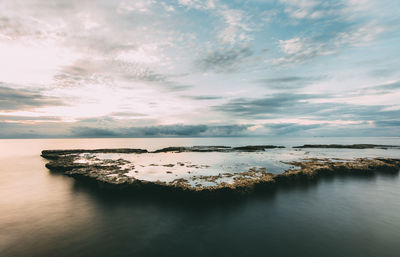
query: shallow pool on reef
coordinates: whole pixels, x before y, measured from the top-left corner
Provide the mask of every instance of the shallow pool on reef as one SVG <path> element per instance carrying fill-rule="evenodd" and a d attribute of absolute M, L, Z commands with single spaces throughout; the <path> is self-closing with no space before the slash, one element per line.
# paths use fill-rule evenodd
<path fill-rule="evenodd" d="M 287 148 L 267 149 L 263 151 L 247 152 L 238 151 L 236 152 L 176 152 L 144 153 L 140 154 L 132 153 L 127 154 L 121 153 L 81 153 L 75 163 L 85 163 L 105 166 L 115 164 L 117 160 L 123 160 L 123 163 L 117 163 L 119 169 L 124 171 L 126 176 L 133 177 L 140 180 L 170 182 L 176 179 L 184 178 L 193 186 L 212 186 L 222 182 L 227 183 L 233 183 L 234 174 L 248 171 L 251 169 L 266 169 L 266 172 L 277 174 L 282 173 L 289 169 L 297 169 L 298 167 L 288 164 L 288 162 L 302 160 L 312 158 L 328 158 L 334 161 L 350 160 L 356 158 L 373 158 L 377 157 L 396 158 L 400 156 L 400 149 L 317 149 L 311 148 L 297 149 L 289 147 Z M 204 176 L 218 176 L 222 176 L 211 181 Z"/>
<path fill-rule="evenodd" d="M 109 153 L 87 154 L 81 154 L 81 159 L 76 160 L 75 162 L 94 164 L 104 162 L 102 161 L 123 159 L 129 162 L 120 166 L 120 169 L 129 171 L 125 175 L 137 178 L 141 180 L 154 181 L 158 180 L 168 182 L 178 178 L 183 178 L 188 179 L 199 176 L 215 176 L 224 173 L 236 173 L 248 171 L 251 168 L 266 168 L 268 172 L 279 174 L 290 168 L 296 168 L 292 165 L 286 164 L 269 156 L 268 152 L 207 152 L 203 153 L 193 152 L 184 152 L 180 153 L 168 152 L 166 153 L 126 154 Z"/>

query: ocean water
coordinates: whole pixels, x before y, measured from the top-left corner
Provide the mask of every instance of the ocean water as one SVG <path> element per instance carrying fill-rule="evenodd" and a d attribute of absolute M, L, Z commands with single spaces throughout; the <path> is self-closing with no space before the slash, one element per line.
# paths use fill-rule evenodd
<path fill-rule="evenodd" d="M 82 148 L 86 149 L 127 147 L 154 150 L 169 146 L 222 145 L 234 146 L 264 144 L 291 146 L 306 144 L 345 144 L 364 143 L 400 145 L 400 138 L 183 138 L 147 139 L 42 139 L 0 140 L 0 256 L 153 256 L 361 256 L 389 256 L 398 257 L 400 252 L 400 180 L 398 175 L 379 175 L 367 177 L 340 177 L 326 178 L 310 183 L 280 188 L 260 194 L 231 199 L 202 200 L 198 199 L 165 197 L 161 195 L 125 195 L 110 193 L 97 187 L 88 185 L 66 176 L 49 172 L 44 166 L 46 161 L 39 156 L 42 149 L 65 149 Z M 351 158 L 360 154 L 352 150 L 340 151 L 322 149 L 317 153 L 322 156 L 339 155 L 343 158 Z M 363 151 L 363 155 L 396 157 L 396 152 L 370 149 Z"/>

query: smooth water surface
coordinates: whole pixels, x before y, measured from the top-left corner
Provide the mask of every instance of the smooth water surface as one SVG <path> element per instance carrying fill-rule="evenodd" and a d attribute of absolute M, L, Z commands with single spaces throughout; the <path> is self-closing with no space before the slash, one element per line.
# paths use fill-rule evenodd
<path fill-rule="evenodd" d="M 171 139 L 60 139 L 0 140 L 0 257 L 21 256 L 227 256 L 400 256 L 400 180 L 398 175 L 382 175 L 370 177 L 338 177 L 320 180 L 312 183 L 280 188 L 263 194 L 234 199 L 204 200 L 183 198 L 175 199 L 161 196 L 121 195 L 110 194 L 93 186 L 89 186 L 64 175 L 51 173 L 43 165 L 47 162 L 39 156 L 42 149 L 100 148 L 129 147 L 153 150 L 168 146 L 223 145 L 237 146 L 241 145 L 270 144 L 289 146 L 311 143 L 367 143 L 400 145 L 400 138 L 310 138 L 306 139 L 230 138 L 175 138 Z"/>

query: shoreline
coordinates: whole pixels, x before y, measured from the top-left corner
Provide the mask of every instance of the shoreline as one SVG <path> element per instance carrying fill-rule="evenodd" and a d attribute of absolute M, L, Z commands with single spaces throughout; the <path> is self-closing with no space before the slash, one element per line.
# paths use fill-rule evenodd
<path fill-rule="evenodd" d="M 383 173 L 398 174 L 400 169 L 400 159 L 392 158 L 357 158 L 350 160 L 327 158 L 308 158 L 297 161 L 281 162 L 296 167 L 288 169 L 280 174 L 271 174 L 264 168 L 251 168 L 246 171 L 234 173 L 222 173 L 211 176 L 192 176 L 190 180 L 183 178 L 178 178 L 169 182 L 141 180 L 131 176 L 126 175 L 127 171 L 120 168 L 128 161 L 122 159 L 114 160 L 107 160 L 107 164 L 98 164 L 76 163 L 75 161 L 80 154 L 95 153 L 109 153 L 142 154 L 149 153 L 153 154 L 171 152 L 177 153 L 186 152 L 235 152 L 240 151 L 245 152 L 264 151 L 268 149 L 283 148 L 279 146 L 263 145 L 259 146 L 248 146 L 238 147 L 216 146 L 170 147 L 150 152 L 144 149 L 136 149 L 122 148 L 118 149 L 70 150 L 42 150 L 42 157 L 50 161 L 45 166 L 52 172 L 59 172 L 80 180 L 88 180 L 106 187 L 112 187 L 118 189 L 130 189 L 136 191 L 154 191 L 194 193 L 216 193 L 220 192 L 239 193 L 247 193 L 256 191 L 262 187 L 275 186 L 282 184 L 316 179 L 325 176 L 332 176 L 336 174 L 347 175 L 369 175 L 377 173 Z M 310 148 L 344 148 L 361 149 L 372 148 L 385 149 L 389 147 L 397 149 L 397 146 L 377 145 L 315 145 Z M 203 185 L 195 184 L 198 179 L 214 185 Z M 305 149 L 311 145 L 304 145 Z"/>

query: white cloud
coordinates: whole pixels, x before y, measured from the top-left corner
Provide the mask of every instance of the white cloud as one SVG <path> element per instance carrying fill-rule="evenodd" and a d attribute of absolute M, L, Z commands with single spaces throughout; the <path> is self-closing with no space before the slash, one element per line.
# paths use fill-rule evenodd
<path fill-rule="evenodd" d="M 382 26 L 378 25 L 376 21 L 372 21 L 360 27 L 353 31 L 343 32 L 338 33 L 337 38 L 337 43 L 335 44 L 347 44 L 355 46 L 361 46 L 374 40 L 381 34 L 385 32 L 386 29 Z"/>
<path fill-rule="evenodd" d="M 214 0 L 209 0 L 205 1 L 201 0 L 178 0 L 179 4 L 190 8 L 207 10 L 208 9 L 214 9 L 216 6 L 214 2 Z"/>
<path fill-rule="evenodd" d="M 314 9 L 318 6 L 319 2 L 312 0 L 278 0 L 287 7 L 284 8 L 285 13 L 286 13 L 291 17 L 295 19 L 313 18 L 317 18 L 321 17 L 321 12 L 323 11 L 319 11 L 319 13 L 314 14 Z"/>
<path fill-rule="evenodd" d="M 249 26 L 246 21 L 246 14 L 243 10 L 229 9 L 224 9 L 220 11 L 220 12 L 226 25 L 224 29 L 220 32 L 219 37 L 223 43 L 234 44 L 238 42 L 243 42 L 248 41 L 252 38 L 247 33 L 253 30 Z"/>
<path fill-rule="evenodd" d="M 293 65 L 301 63 L 309 60 L 317 56 L 326 55 L 334 53 L 334 51 L 328 47 L 326 43 L 314 41 L 311 39 L 307 39 L 296 37 L 291 39 L 285 40 L 279 40 L 279 46 L 281 50 L 285 55 L 279 58 L 272 59 L 272 63 L 275 65 Z"/>
<path fill-rule="evenodd" d="M 43 44 L 39 44 L 42 42 L 34 42 L 33 44 L 27 45 L 22 43 L 0 42 L 0 75 L 1 81 L 18 84 L 46 84 L 51 83 L 53 77 L 57 72 L 58 66 L 69 65 L 79 57 L 77 53 L 60 47 L 53 43 Z"/>
<path fill-rule="evenodd" d="M 81 13 L 79 16 L 83 25 L 83 26 L 85 30 L 89 30 L 94 29 L 100 27 L 100 24 L 93 20 L 89 13 Z"/>
<path fill-rule="evenodd" d="M 129 1 L 124 1 L 119 4 L 117 8 L 117 12 L 122 13 L 139 12 L 146 13 L 150 12 L 150 10 L 155 1 L 151 0 L 133 0 Z"/>
<path fill-rule="evenodd" d="M 166 11 L 170 12 L 174 12 L 175 10 L 175 8 L 171 5 L 166 4 L 165 2 L 161 2 L 161 4 Z"/>
<path fill-rule="evenodd" d="M 166 57 L 162 56 L 157 45 L 158 44 L 148 44 L 146 45 L 142 45 L 136 49 L 132 49 L 127 51 L 121 51 L 116 57 L 117 60 L 125 61 L 126 62 L 150 64 L 153 63 L 160 63 L 165 64 L 165 62 L 161 62 L 162 60 L 160 59 L 166 59 Z"/>
<path fill-rule="evenodd" d="M 285 55 L 279 58 L 272 59 L 272 63 L 276 65 L 292 65 L 302 63 L 319 56 L 323 56 L 337 53 L 348 47 L 360 47 L 365 46 L 375 40 L 378 36 L 386 31 L 386 29 L 378 24 L 374 21 L 373 21 L 363 25 L 347 31 L 339 32 L 332 39 L 323 41 L 319 40 L 315 40 L 312 38 L 304 38 L 296 37 L 286 40 L 279 40 L 279 46 L 281 50 Z"/>
<path fill-rule="evenodd" d="M 294 54 L 303 50 L 304 44 L 299 37 L 295 37 L 297 38 L 294 38 L 286 40 L 279 40 L 279 43 L 281 50 L 287 54 Z"/>

